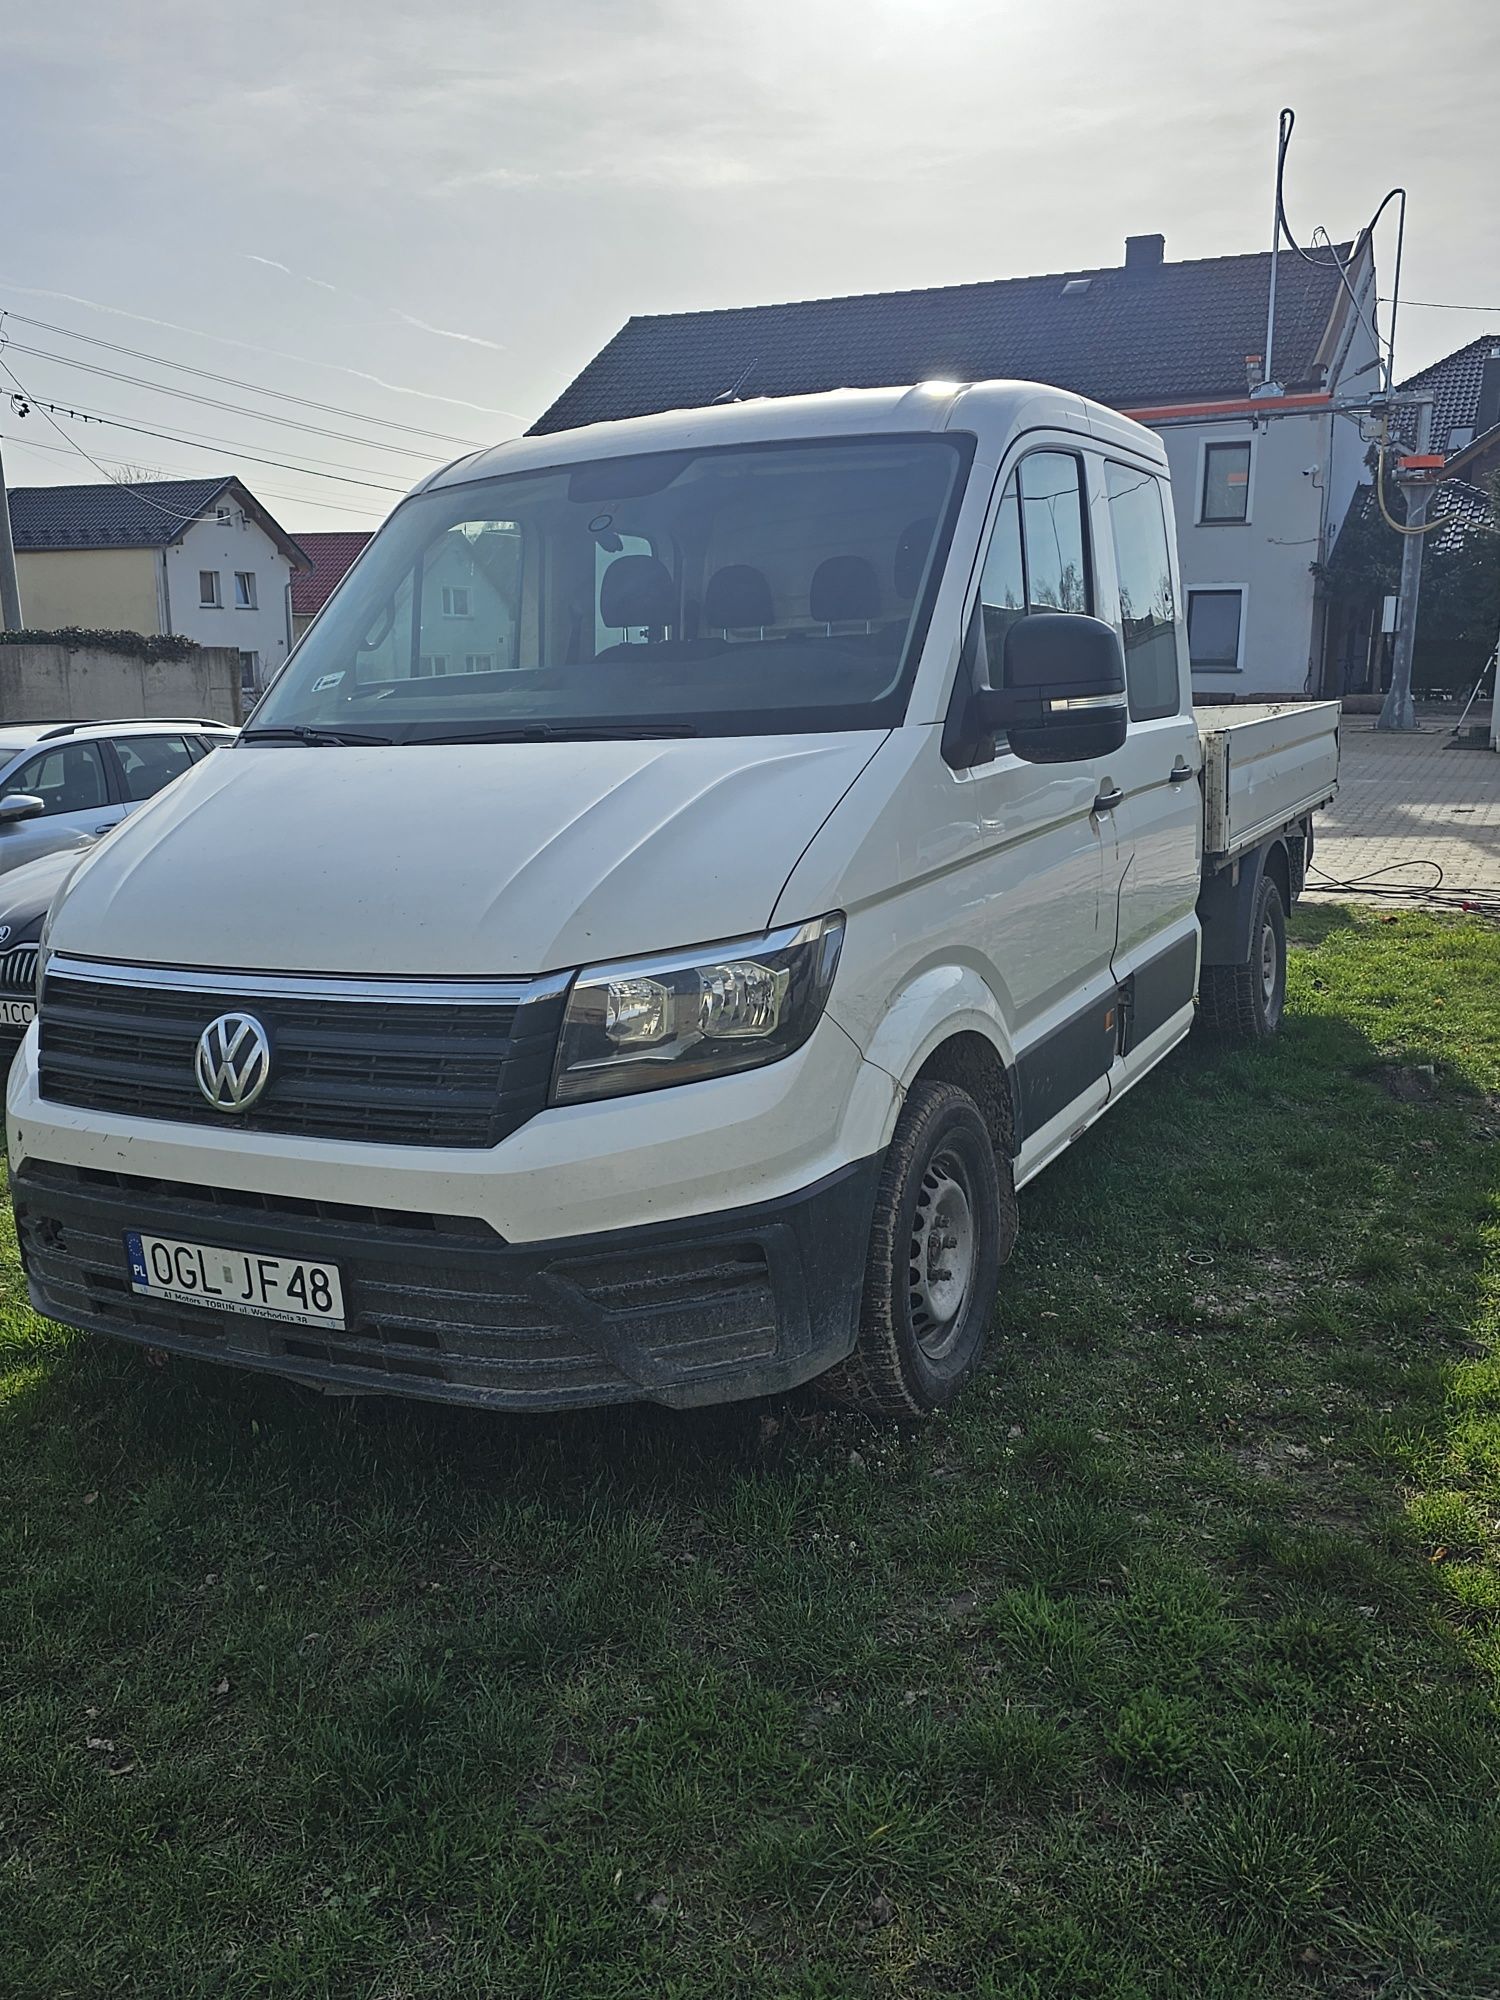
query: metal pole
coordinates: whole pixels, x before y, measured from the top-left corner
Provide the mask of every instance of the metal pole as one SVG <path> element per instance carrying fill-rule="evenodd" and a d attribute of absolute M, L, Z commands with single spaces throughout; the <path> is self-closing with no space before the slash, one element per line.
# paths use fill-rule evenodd
<path fill-rule="evenodd" d="M 1398 596 L 1396 641 L 1391 684 L 1375 727 L 1382 731 L 1409 731 L 1417 727 L 1411 689 L 1413 655 L 1419 608 L 1424 533 L 1416 532 L 1424 527 L 1434 483 L 1426 481 L 1398 481 L 1407 500 L 1406 518 Z M 1429 398 L 1418 406 L 1417 454 L 1426 454 L 1431 425 L 1433 401 Z"/>
<path fill-rule="evenodd" d="M 1391 686 L 1387 693 L 1376 726 L 1381 731 L 1411 731 L 1417 727 L 1411 690 L 1412 662 L 1419 601 L 1424 535 L 1410 532 L 1404 537 L 1398 601 L 1396 643 Z M 1407 486 L 1407 528 L 1417 529 L 1425 523 L 1429 496 L 1428 490 Z"/>
<path fill-rule="evenodd" d="M 1273 384 L 1276 378 L 1273 372 L 1273 354 L 1280 239 L 1280 188 L 1281 138 L 1278 131 L 1278 171 L 1273 196 L 1273 233 L 1270 262 L 1268 305 L 1262 380 L 1265 385 Z"/>
<path fill-rule="evenodd" d="M 2 456 L 0 458 L 0 629 L 15 631 L 23 629 L 19 587 Z"/>

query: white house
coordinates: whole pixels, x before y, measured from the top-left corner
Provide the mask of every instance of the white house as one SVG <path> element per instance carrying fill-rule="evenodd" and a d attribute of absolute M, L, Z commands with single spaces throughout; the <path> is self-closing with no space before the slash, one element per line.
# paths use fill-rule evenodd
<path fill-rule="evenodd" d="M 307 555 L 236 477 L 20 488 L 9 495 L 24 623 L 31 629 L 85 628 L 134 630 L 149 635 L 179 634 L 205 645 L 238 650 L 245 694 L 257 692 L 285 659 L 292 640 L 291 585 L 293 573 L 311 568 Z"/>
<path fill-rule="evenodd" d="M 539 433 L 735 397 L 776 396 L 937 380 L 1035 379 L 1079 392 L 1120 409 L 1161 431 L 1172 468 L 1195 695 L 1205 702 L 1321 693 L 1327 608 L 1312 565 L 1326 559 L 1362 472 L 1364 448 L 1356 422 L 1333 405 L 1377 387 L 1373 262 L 1364 240 L 1305 261 L 1289 249 L 1278 256 L 1275 326 L 1267 355 L 1270 252 L 1167 263 L 1161 235 L 1128 237 L 1123 265 L 914 291 L 632 318 L 532 427 Z"/>

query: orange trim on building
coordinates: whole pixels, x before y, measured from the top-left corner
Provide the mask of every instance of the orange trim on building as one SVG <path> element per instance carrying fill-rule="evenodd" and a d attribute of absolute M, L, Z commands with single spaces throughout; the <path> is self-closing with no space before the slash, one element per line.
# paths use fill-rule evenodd
<path fill-rule="evenodd" d="M 1120 413 L 1140 422 L 1181 418 L 1242 415 L 1291 410 L 1309 411 L 1329 407 L 1333 397 L 1325 391 L 1213 402 L 1173 404 L 1143 408 L 1125 408 Z"/>

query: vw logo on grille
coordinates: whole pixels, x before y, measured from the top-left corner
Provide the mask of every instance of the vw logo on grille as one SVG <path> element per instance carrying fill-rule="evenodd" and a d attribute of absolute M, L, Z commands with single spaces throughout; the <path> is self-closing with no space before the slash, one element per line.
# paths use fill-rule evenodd
<path fill-rule="evenodd" d="M 257 1101 L 269 1082 L 271 1058 L 269 1037 L 261 1023 L 250 1014 L 226 1013 L 209 1024 L 199 1037 L 195 1059 L 195 1072 L 200 1091 L 213 1108 L 229 1113 L 246 1111 Z"/>

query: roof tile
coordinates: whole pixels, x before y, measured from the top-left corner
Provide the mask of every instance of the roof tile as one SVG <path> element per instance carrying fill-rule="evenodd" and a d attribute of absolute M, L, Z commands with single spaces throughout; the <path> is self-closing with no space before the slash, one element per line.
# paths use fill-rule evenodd
<path fill-rule="evenodd" d="M 532 427 L 533 434 L 746 396 L 802 395 L 847 387 L 892 387 L 929 379 L 1039 379 L 1119 407 L 1244 396 L 1246 355 L 1263 351 L 1270 252 L 1127 269 L 1123 266 L 914 291 L 631 318 Z M 1311 264 L 1284 250 L 1278 268 L 1275 373 L 1286 389 L 1319 385 L 1316 357 L 1340 294 L 1339 276 L 1330 263 Z"/>

